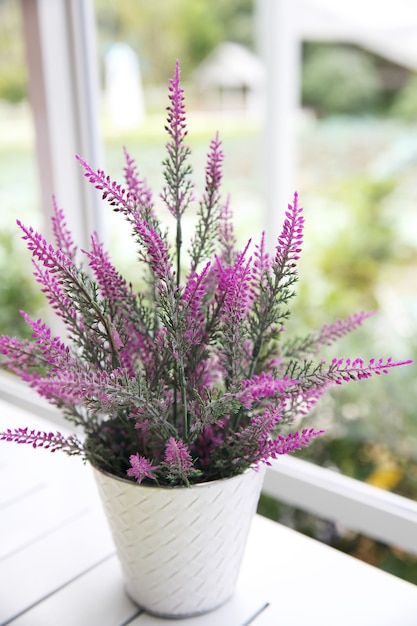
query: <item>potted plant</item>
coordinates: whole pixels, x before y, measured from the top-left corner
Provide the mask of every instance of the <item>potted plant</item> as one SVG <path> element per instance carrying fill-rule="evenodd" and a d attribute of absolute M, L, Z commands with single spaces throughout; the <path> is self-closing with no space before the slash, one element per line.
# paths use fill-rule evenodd
<path fill-rule="evenodd" d="M 161 196 L 175 223 L 175 238 L 171 244 L 155 212 L 152 195 L 126 150 L 125 188 L 77 157 L 88 179 L 129 223 L 138 246 L 138 259 L 145 273 L 139 294 L 116 270 L 96 233 L 91 236 L 91 248 L 80 255 L 68 230 L 63 212 L 54 200 L 53 228 L 55 247 L 32 229 L 18 222 L 33 258 L 34 274 L 51 307 L 66 325 L 70 344 L 53 335 L 43 322 L 22 314 L 34 333 L 31 341 L 1 336 L 2 364 L 62 411 L 84 436 L 42 432 L 19 428 L 2 432 L 1 439 L 81 456 L 92 465 L 117 547 L 129 595 L 149 612 L 175 616 L 206 612 L 226 601 L 232 594 L 251 518 L 255 510 L 262 483 L 262 467 L 273 459 L 307 445 L 322 432 L 313 428 L 289 431 L 290 425 L 309 412 L 326 390 L 336 384 L 365 379 L 406 363 L 380 359 L 333 359 L 329 364 L 318 357 L 320 349 L 361 325 L 370 314 L 360 313 L 299 338 L 286 339 L 285 326 L 297 276 L 297 262 L 301 251 L 304 218 L 295 193 L 272 256 L 267 253 L 263 234 L 258 244 L 249 243 L 237 252 L 228 202 L 222 203 L 220 191 L 223 155 L 218 135 L 211 141 L 205 174 L 205 189 L 198 206 L 195 233 L 188 247 L 189 269 L 183 270 L 182 216 L 194 199 L 179 63 L 169 85 L 167 156 L 163 162 L 165 184 Z"/>

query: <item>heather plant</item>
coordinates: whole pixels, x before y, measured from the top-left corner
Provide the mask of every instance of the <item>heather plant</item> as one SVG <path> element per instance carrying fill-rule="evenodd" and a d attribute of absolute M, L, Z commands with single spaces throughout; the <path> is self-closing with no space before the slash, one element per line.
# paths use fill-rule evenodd
<path fill-rule="evenodd" d="M 95 170 L 77 156 L 88 180 L 130 225 L 137 246 L 139 266 L 143 271 L 143 290 L 137 294 L 116 269 L 98 236 L 93 233 L 89 251 L 79 251 L 73 240 L 63 212 L 54 199 L 53 231 L 56 246 L 49 244 L 40 234 L 18 222 L 33 259 L 34 275 L 54 312 L 63 320 L 68 332 L 68 343 L 53 335 L 45 323 L 22 314 L 32 331 L 32 339 L 0 338 L 1 363 L 61 410 L 66 418 L 85 433 L 83 437 L 17 429 L 0 433 L 1 439 L 81 456 L 96 467 L 133 481 L 164 485 L 183 485 L 236 475 L 248 468 L 306 446 L 323 431 L 312 428 L 292 430 L 291 426 L 310 411 L 329 387 L 386 373 L 405 362 L 335 358 L 328 363 L 320 357 L 321 349 L 358 327 L 373 313 L 358 313 L 302 337 L 286 338 L 285 325 L 290 313 L 302 243 L 304 218 L 296 193 L 288 208 L 273 254 L 267 253 L 264 234 L 258 243 L 248 242 L 242 251 L 237 251 L 228 199 L 223 201 L 221 193 L 223 151 L 217 134 L 210 144 L 205 173 L 205 189 L 198 203 L 195 233 L 188 247 L 189 270 L 183 277 L 184 245 L 182 235 L 183 214 L 197 198 L 192 179 L 183 92 L 178 62 L 169 89 L 167 156 L 163 162 L 164 184 L 161 196 L 176 226 L 172 243 L 157 216 L 153 196 L 130 154 L 125 150 L 125 186 L 111 180 L 101 169 Z"/>

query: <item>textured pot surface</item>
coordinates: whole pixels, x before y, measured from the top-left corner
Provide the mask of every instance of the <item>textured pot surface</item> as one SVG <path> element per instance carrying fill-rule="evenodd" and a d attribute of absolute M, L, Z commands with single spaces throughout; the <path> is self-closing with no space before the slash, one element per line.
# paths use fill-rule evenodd
<path fill-rule="evenodd" d="M 196 485 L 191 487 L 161 488 L 137 485 L 131 482 L 116 478 L 92 468 L 107 516 L 122 568 L 126 589 L 130 597 L 146 611 L 166 617 L 176 617 L 199 614 L 215 609 L 230 598 L 234 590 L 252 518 L 256 510 L 264 474 L 263 470 L 249 470 L 242 475 L 227 479 Z"/>

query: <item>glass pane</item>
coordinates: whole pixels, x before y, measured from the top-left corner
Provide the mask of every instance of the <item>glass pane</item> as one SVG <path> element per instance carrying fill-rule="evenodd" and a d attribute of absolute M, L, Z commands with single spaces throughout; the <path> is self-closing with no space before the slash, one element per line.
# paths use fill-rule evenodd
<path fill-rule="evenodd" d="M 306 252 L 301 264 L 300 296 L 297 311 L 307 326 L 325 324 L 334 317 L 346 317 L 358 310 L 378 311 L 358 330 L 327 352 L 342 357 L 381 357 L 403 360 L 416 357 L 417 310 L 413 282 L 417 262 L 416 214 L 415 207 L 417 192 L 415 187 L 417 143 L 416 125 L 415 74 L 409 69 L 394 62 L 388 51 L 384 56 L 350 45 L 306 43 L 304 47 L 303 83 L 304 126 L 300 138 L 299 186 L 307 212 Z M 313 421 L 321 424 L 328 433 L 303 456 L 381 487 L 415 499 L 417 492 L 417 438 L 415 368 L 410 366 L 359 384 L 351 383 L 331 394 L 322 401 Z"/>
<path fill-rule="evenodd" d="M 0 5 L 0 202 L 1 206 L 0 219 L 0 334 L 21 335 L 28 332 L 25 322 L 18 312 L 22 309 L 32 315 L 38 315 L 43 301 L 35 282 L 30 273 L 30 256 L 20 238 L 20 231 L 15 222 L 17 217 L 27 224 L 38 228 L 40 221 L 39 192 L 34 143 L 34 131 L 27 90 L 27 78 L 19 3 L 11 1 L 2 1 Z"/>
<path fill-rule="evenodd" d="M 370 48 L 326 42 L 304 42 L 303 49 L 301 122 L 298 141 L 299 164 L 296 178 L 306 215 L 305 247 L 300 266 L 299 295 L 292 324 L 298 328 L 300 320 L 305 329 L 317 328 L 361 310 L 377 311 L 360 329 L 326 350 L 326 357 L 391 357 L 395 360 L 417 359 L 417 313 L 415 280 L 417 256 L 416 220 L 417 128 L 417 83 L 415 58 L 399 65 L 391 47 L 392 39 L 386 35 L 386 48 L 381 44 L 377 54 Z M 337 388 L 322 399 L 314 412 L 302 425 L 325 428 L 326 434 L 300 453 L 299 457 L 415 500 L 417 496 L 417 438 L 415 364 L 382 376 Z M 414 557 L 289 507 L 281 507 L 278 516 L 305 532 L 413 582 L 417 583 L 417 561 Z"/>
<path fill-rule="evenodd" d="M 364 47 L 304 40 L 302 57 L 302 91 L 296 147 L 299 160 L 294 178 L 306 214 L 306 232 L 295 311 L 289 325 L 296 332 L 309 331 L 362 310 L 379 310 L 361 329 L 327 351 L 326 357 L 370 357 L 417 358 L 417 311 L 414 285 L 417 255 L 416 222 L 417 80 L 409 62 L 399 63 L 387 34 L 380 38 L 377 54 L 364 32 Z M 198 185 L 202 184 L 204 158 L 210 138 L 219 130 L 225 146 L 225 192 L 229 192 L 241 242 L 260 233 L 264 223 L 260 140 L 263 120 L 257 92 L 199 83 L 198 77 L 204 63 L 222 42 L 235 41 L 254 51 L 254 5 L 251 1 L 215 2 L 209 0 L 165 2 L 96 0 L 102 82 L 102 126 L 105 143 L 106 167 L 112 176 L 119 178 L 124 164 L 120 147 L 125 144 L 156 193 L 162 188 L 161 164 L 166 138 L 163 131 L 167 84 L 176 58 L 181 59 L 189 119 L 189 133 Z M 327 395 L 302 426 L 325 427 L 326 434 L 298 456 L 414 499 L 417 495 L 417 439 L 415 367 L 410 367 L 363 382 L 350 384 Z M 357 538 L 351 552 L 380 566 L 384 560 L 391 571 L 417 582 L 415 561 L 388 548 L 384 552 L 373 542 Z M 337 527 L 287 509 L 275 513 L 280 519 L 331 543 L 348 541 L 350 537 Z M 120 227 L 120 221 L 107 214 L 107 232 L 120 269 L 135 278 L 126 248 L 127 235 Z M 397 5 L 394 20 L 370 22 L 372 28 L 401 25 L 402 13 Z M 361 10 L 361 33 L 366 20 Z M 341 4 L 341 10 L 349 13 L 349 6 Z"/>
<path fill-rule="evenodd" d="M 415 76 L 408 66 L 394 61 L 391 53 L 345 45 L 305 41 L 302 48 L 302 94 L 297 141 L 298 165 L 294 178 L 306 213 L 306 233 L 294 316 L 289 324 L 295 332 L 314 329 L 360 310 L 379 310 L 361 329 L 327 351 L 327 356 L 415 358 L 417 311 L 412 288 L 417 252 L 415 199 L 417 98 Z M 261 232 L 264 220 L 260 165 L 260 137 L 263 121 L 257 92 L 199 82 L 204 69 L 224 42 L 232 40 L 253 50 L 254 21 L 252 2 L 176 2 L 169 5 L 163 2 L 96 0 L 103 93 L 102 123 L 108 171 L 117 178 L 124 168 L 121 146 L 125 144 L 156 193 L 162 189 L 161 163 L 166 139 L 163 130 L 168 79 L 172 74 L 175 57 L 181 60 L 189 119 L 189 138 L 193 151 L 197 184 L 202 185 L 204 158 L 210 138 L 218 128 L 224 141 L 225 161 L 224 191 L 231 193 L 231 204 L 241 243 Z M 326 396 L 306 424 L 325 427 L 326 434 L 300 455 L 368 482 L 413 498 L 417 495 L 417 422 L 414 417 L 417 389 L 413 383 L 414 367 L 408 367 L 357 385 L 353 383 Z M 111 246 L 123 271 L 133 271 L 126 250 L 127 233 L 122 231 L 118 217 L 107 215 Z M 213 71 L 219 75 L 224 62 Z M 395 20 L 400 24 L 401 10 Z"/>
<path fill-rule="evenodd" d="M 247 90 L 246 84 L 222 86 L 205 77 L 207 59 L 211 67 L 217 64 L 212 52 L 230 56 L 237 55 L 236 71 L 240 70 L 241 59 L 253 58 L 252 1 L 228 3 L 207 0 L 167 2 L 160 0 L 154 2 L 125 0 L 115 3 L 108 0 L 96 0 L 96 9 L 102 81 L 102 126 L 104 139 L 106 168 L 112 176 L 120 178 L 124 165 L 122 149 L 123 144 L 136 160 L 141 173 L 153 190 L 159 216 L 164 215 L 167 225 L 173 226 L 159 198 L 164 183 L 161 165 L 168 137 L 164 129 L 166 115 L 168 79 L 172 77 L 176 58 L 180 60 L 188 119 L 189 143 L 193 151 L 192 162 L 197 195 L 203 191 L 205 159 L 211 140 L 219 129 L 225 154 L 223 194 L 231 193 L 231 207 L 236 213 L 239 239 L 243 242 L 259 229 L 259 216 L 262 206 L 259 188 L 259 132 L 261 123 L 256 88 Z M 106 213 L 107 231 L 118 264 L 126 272 L 132 271 L 132 263 L 126 259 L 127 232 L 120 224 L 120 217 Z M 187 233 L 192 231 L 197 203 L 188 212 Z M 234 47 L 224 48 L 226 41 L 236 42 Z"/>

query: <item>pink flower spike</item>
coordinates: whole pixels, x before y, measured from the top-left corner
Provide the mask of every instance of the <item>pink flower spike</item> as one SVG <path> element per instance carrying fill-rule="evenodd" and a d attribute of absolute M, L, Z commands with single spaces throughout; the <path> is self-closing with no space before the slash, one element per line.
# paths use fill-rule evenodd
<path fill-rule="evenodd" d="M 388 374 L 392 368 L 411 364 L 412 360 L 393 362 L 392 358 L 388 358 L 385 362 L 381 357 L 377 362 L 372 357 L 367 366 L 363 359 L 358 357 L 351 362 L 350 359 L 338 359 L 334 358 L 328 372 L 329 380 L 333 380 L 336 384 L 340 384 L 346 382 L 362 380 L 370 378 L 374 375 Z"/>
<path fill-rule="evenodd" d="M 184 91 L 181 86 L 180 73 L 180 65 L 177 60 L 173 79 L 169 79 L 169 96 L 170 104 L 167 108 L 167 124 L 165 128 L 171 139 L 166 145 L 168 156 L 163 162 L 165 166 L 164 177 L 167 184 L 162 190 L 161 197 L 172 215 L 179 220 L 187 207 L 194 199 L 192 182 L 190 176 L 192 169 L 187 163 L 187 159 L 191 152 L 190 148 L 185 143 L 185 139 L 188 133 L 186 123 L 186 118 L 184 98 Z"/>
<path fill-rule="evenodd" d="M 255 404 L 269 397 L 278 397 L 286 391 L 289 386 L 294 385 L 296 381 L 289 380 L 288 378 L 276 379 L 269 373 L 262 372 L 260 375 L 255 375 L 250 379 L 242 380 L 242 391 L 235 395 L 247 409 L 251 409 L 253 404 Z"/>
<path fill-rule="evenodd" d="M 0 432 L 0 441 L 11 441 L 20 444 L 26 444 L 30 445 L 34 448 L 43 448 L 53 452 L 59 450 L 71 456 L 82 453 L 82 442 L 74 435 L 64 436 L 59 432 L 50 432 L 31 430 L 24 428 L 8 429 L 4 432 Z"/>
<path fill-rule="evenodd" d="M 102 191 L 102 199 L 107 199 L 111 206 L 124 208 L 129 201 L 129 196 L 121 184 L 111 180 L 109 176 L 101 169 L 94 170 L 80 155 L 76 155 L 76 158 L 84 169 L 84 175 L 98 190 Z"/>
<path fill-rule="evenodd" d="M 59 208 L 55 195 L 53 197 L 53 203 L 54 213 L 51 219 L 53 232 L 57 248 L 67 256 L 70 260 L 74 261 L 78 247 L 74 244 L 70 230 L 68 229 L 63 210 Z"/>
<path fill-rule="evenodd" d="M 129 457 L 129 461 L 131 466 L 126 472 L 129 477 L 134 477 L 137 481 L 139 485 L 145 477 L 147 478 L 155 480 L 154 472 L 159 466 L 153 466 L 149 460 L 142 456 L 137 453 Z"/>
<path fill-rule="evenodd" d="M 165 462 L 169 465 L 176 469 L 176 471 L 180 471 L 187 474 L 189 469 L 192 467 L 192 459 L 185 445 L 181 440 L 177 441 L 171 436 L 165 450 Z"/>
<path fill-rule="evenodd" d="M 230 207 L 230 196 L 229 194 L 221 208 L 218 230 L 219 241 L 222 247 L 221 258 L 222 261 L 228 264 L 233 264 L 236 253 L 235 251 L 236 239 L 234 232 L 232 217 L 233 217 Z"/>
<path fill-rule="evenodd" d="M 126 184 L 129 192 L 136 200 L 139 204 L 146 207 L 151 210 L 153 206 L 152 192 L 146 183 L 146 180 L 140 177 L 137 166 L 134 159 L 130 155 L 125 147 L 123 148 L 126 164 L 124 170 Z"/>
<path fill-rule="evenodd" d="M 298 204 L 298 194 L 294 193 L 293 205 L 289 204 L 282 230 L 278 239 L 278 243 L 276 247 L 276 255 L 273 264 L 281 269 L 285 268 L 293 274 L 295 271 L 296 262 L 299 258 L 303 237 L 304 218 L 302 214 L 303 210 Z"/>
<path fill-rule="evenodd" d="M 189 487 L 189 478 L 198 474 L 197 470 L 193 467 L 193 460 L 186 446 L 182 440 L 175 440 L 175 438 L 171 436 L 166 446 L 164 459 L 162 466 L 168 470 L 168 474 L 171 480 L 177 481 L 179 480 Z"/>
<path fill-rule="evenodd" d="M 367 319 L 376 313 L 376 310 L 368 312 L 363 312 L 356 313 L 344 320 L 337 319 L 333 324 L 323 326 L 319 333 L 317 341 L 318 346 L 324 345 L 329 346 L 334 342 L 344 336 L 360 327 L 363 321 Z"/>
<path fill-rule="evenodd" d="M 308 429 L 304 429 L 300 432 L 290 433 L 285 437 L 280 435 L 269 444 L 269 456 L 274 459 L 281 455 L 287 454 L 303 447 L 308 446 L 312 439 L 324 433 L 323 429 L 317 431 L 313 428 Z"/>
<path fill-rule="evenodd" d="M 181 85 L 181 73 L 179 60 L 176 60 L 174 77 L 169 80 L 169 97 L 171 104 L 167 109 L 168 111 L 168 125 L 167 130 L 178 146 L 182 143 L 183 138 L 187 135 L 186 124 L 186 118 L 184 102 L 184 91 Z"/>

